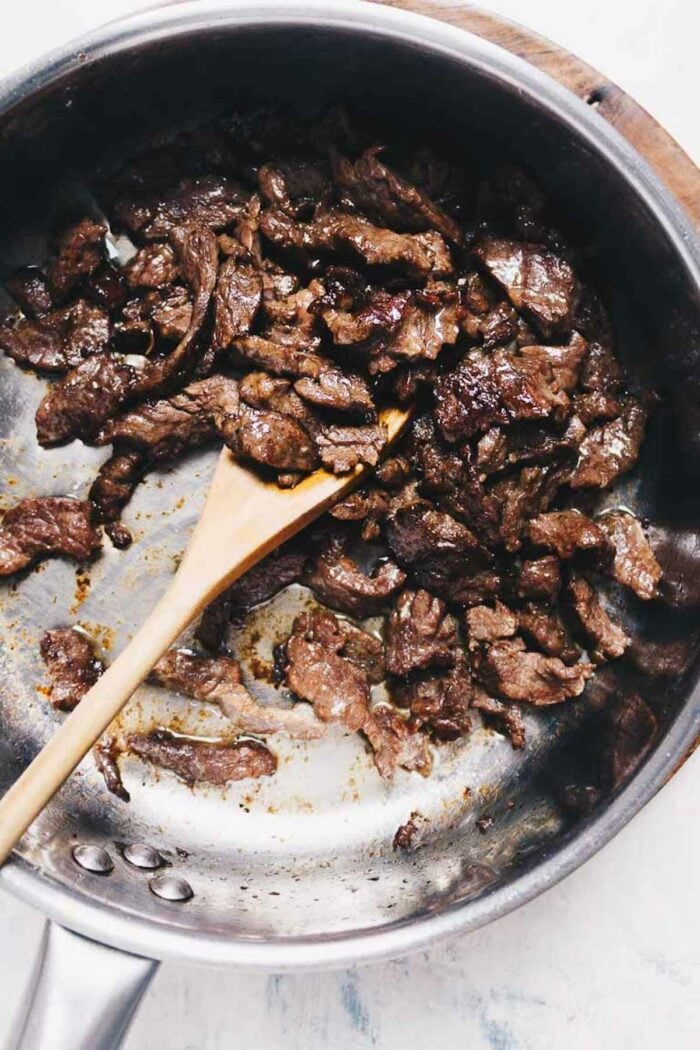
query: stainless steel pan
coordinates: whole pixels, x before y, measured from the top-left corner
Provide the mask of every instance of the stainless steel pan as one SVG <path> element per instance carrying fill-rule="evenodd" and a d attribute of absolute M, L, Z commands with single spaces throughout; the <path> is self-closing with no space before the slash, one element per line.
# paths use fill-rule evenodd
<path fill-rule="evenodd" d="M 651 608 L 611 594 L 636 642 L 631 657 L 612 667 L 587 699 L 528 717 L 529 747 L 516 754 L 502 737 L 478 727 L 468 740 L 441 749 L 433 778 L 403 775 L 391 786 L 380 781 L 356 737 L 339 734 L 315 744 L 281 743 L 280 772 L 268 782 L 193 793 L 167 775 L 156 777 L 133 758 L 123 764 L 132 804 L 112 799 L 88 759 L 39 820 L 0 874 L 1 884 L 55 921 L 37 980 L 35 1001 L 20 1025 L 16 1046 L 116 1047 L 158 958 L 276 969 L 332 966 L 401 953 L 489 921 L 528 900 L 589 858 L 634 815 L 689 753 L 700 729 L 696 673 L 699 627 L 697 480 L 700 448 L 700 248 L 687 218 L 634 150 L 593 111 L 550 79 L 497 47 L 453 27 L 368 3 L 244 2 L 185 3 L 125 19 L 47 57 L 0 87 L 0 267 L 3 273 L 42 254 L 52 230 L 94 204 L 89 187 L 127 151 L 148 138 L 254 99 L 283 97 L 304 108 L 343 98 L 373 116 L 467 157 L 509 156 L 529 166 L 572 220 L 574 235 L 588 244 L 609 296 L 628 366 L 664 393 L 639 469 L 614 497 L 654 521 L 666 574 L 665 601 Z M 0 788 L 5 789 L 53 730 L 58 720 L 42 694 L 37 642 L 44 628 L 81 621 L 108 651 L 123 644 L 162 591 L 200 506 L 214 453 L 202 453 L 142 486 L 128 513 L 139 540 L 129 552 L 108 551 L 82 581 L 69 564 L 56 560 L 1 593 Z M 32 421 L 42 384 L 3 360 L 0 364 L 0 473 L 6 502 L 34 493 L 84 493 L 103 452 L 77 444 L 48 452 L 37 449 Z M 621 690 L 642 695 L 657 715 L 657 731 L 624 741 L 634 776 L 621 783 L 609 762 Z M 221 730 L 217 715 L 144 687 L 126 715 L 125 727 L 177 720 L 181 728 Z M 235 639 L 250 674 L 306 598 L 299 588 L 286 592 L 257 619 L 260 640 Z M 393 832 L 415 809 L 427 819 L 421 848 L 410 855 L 391 851 Z M 603 786 L 589 813 L 571 808 L 571 798 L 593 782 Z M 486 835 L 475 824 L 485 814 L 495 819 Z"/>

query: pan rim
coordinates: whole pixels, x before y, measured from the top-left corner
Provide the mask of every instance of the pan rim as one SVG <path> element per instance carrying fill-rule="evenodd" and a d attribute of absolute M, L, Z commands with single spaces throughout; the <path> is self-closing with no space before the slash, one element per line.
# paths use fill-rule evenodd
<path fill-rule="evenodd" d="M 110 905 L 95 903 L 74 890 L 44 877 L 40 870 L 16 856 L 0 870 L 0 885 L 56 921 L 91 938 L 142 956 L 279 971 L 328 968 L 405 954 L 455 934 L 474 930 L 526 903 L 579 867 L 621 830 L 694 750 L 700 736 L 700 687 L 696 681 L 681 712 L 645 763 L 607 809 L 511 882 L 470 901 L 449 905 L 437 914 L 418 915 L 395 923 L 347 933 L 261 940 L 233 939 L 224 935 L 187 932 L 150 918 L 126 917 Z M 429 50 L 434 54 L 474 66 L 532 97 L 608 163 L 653 216 L 700 296 L 700 242 L 689 217 L 635 149 L 602 117 L 556 81 L 503 49 L 462 29 L 409 12 L 359 0 L 338 0 L 329 11 L 321 0 L 240 0 L 234 6 L 225 0 L 190 0 L 170 6 L 152 9 L 115 21 L 36 60 L 0 83 L 0 114 L 83 65 L 155 40 L 195 34 L 216 26 L 232 30 L 268 26 L 307 26 L 360 32 Z"/>

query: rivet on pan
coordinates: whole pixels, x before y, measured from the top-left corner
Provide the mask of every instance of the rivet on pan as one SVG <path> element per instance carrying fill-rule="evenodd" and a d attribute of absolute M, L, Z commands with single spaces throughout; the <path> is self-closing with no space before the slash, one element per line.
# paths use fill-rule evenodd
<path fill-rule="evenodd" d="M 163 859 L 157 850 L 148 844 L 140 843 L 134 843 L 129 845 L 124 849 L 123 854 L 128 863 L 140 869 L 154 870 L 162 866 Z"/>
<path fill-rule="evenodd" d="M 165 900 L 176 902 L 186 901 L 194 896 L 193 891 L 190 885 L 185 880 L 178 877 L 167 875 L 163 875 L 155 878 L 149 882 L 149 886 L 152 892 L 157 896 Z"/>
<path fill-rule="evenodd" d="M 81 844 L 76 846 L 72 850 L 72 856 L 75 862 L 82 868 L 93 873 L 102 874 L 109 874 L 113 869 L 114 865 L 112 859 L 107 851 L 103 848 L 99 846 L 90 844 Z"/>

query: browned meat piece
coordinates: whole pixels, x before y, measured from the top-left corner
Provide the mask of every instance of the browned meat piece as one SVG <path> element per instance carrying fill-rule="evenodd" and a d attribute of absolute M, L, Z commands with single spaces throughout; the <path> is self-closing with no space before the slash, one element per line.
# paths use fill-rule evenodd
<path fill-rule="evenodd" d="M 63 628 L 46 632 L 41 640 L 40 647 L 41 656 L 47 668 L 51 684 L 50 697 L 52 705 L 60 710 L 69 711 L 76 707 L 84 695 L 95 683 L 104 671 L 104 665 L 96 656 L 92 642 L 86 635 L 72 628 Z"/>
<path fill-rule="evenodd" d="M 506 551 L 513 552 L 519 550 L 521 545 L 521 537 L 529 520 L 534 516 L 546 510 L 556 495 L 561 485 L 567 481 L 571 473 L 571 466 L 555 463 L 543 466 L 524 467 L 519 474 L 499 481 L 491 488 L 491 495 L 500 506 L 501 520 L 500 531 Z"/>
<path fill-rule="evenodd" d="M 488 722 L 493 722 L 498 730 L 506 735 L 510 741 L 513 749 L 524 749 L 526 739 L 525 728 L 521 713 L 516 706 L 510 705 L 491 697 L 478 686 L 474 691 L 474 695 L 471 706 L 480 712 Z"/>
<path fill-rule="evenodd" d="M 614 552 L 612 567 L 612 574 L 617 581 L 633 590 L 640 598 L 647 600 L 655 597 L 662 574 L 662 570 L 650 546 L 641 524 L 632 514 L 621 511 L 613 511 L 605 514 L 598 519 L 597 523 L 606 536 Z"/>
<path fill-rule="evenodd" d="M 24 314 L 29 317 L 37 318 L 47 313 L 52 309 L 53 301 L 45 274 L 38 267 L 28 266 L 20 269 L 5 281 L 5 288 L 15 301 Z"/>
<path fill-rule="evenodd" d="M 496 238 L 486 238 L 474 250 L 475 256 L 488 272 L 505 290 L 516 309 L 522 311 L 533 320 L 544 336 L 549 338 L 558 332 L 571 331 L 573 311 L 577 289 L 575 276 L 569 264 L 558 256 L 537 245 Z"/>
<path fill-rule="evenodd" d="M 361 538 L 368 543 L 379 538 L 381 531 L 380 523 L 384 521 L 389 511 L 389 505 L 386 495 L 380 490 L 375 488 L 357 490 L 333 506 L 329 512 L 334 519 L 342 521 L 353 521 L 362 523 Z"/>
<path fill-rule="evenodd" d="M 85 281 L 85 294 L 87 298 L 103 309 L 109 312 L 116 311 L 123 307 L 128 297 L 129 291 L 127 283 L 121 271 L 117 269 L 111 263 L 105 262 Z"/>
<path fill-rule="evenodd" d="M 96 439 L 96 444 L 114 443 L 146 452 L 151 460 L 162 460 L 175 457 L 187 449 L 194 448 L 211 439 L 230 417 L 237 417 L 239 409 L 238 381 L 220 374 L 193 382 L 171 397 L 141 405 L 129 412 L 108 421 Z"/>
<path fill-rule="evenodd" d="M 302 158 L 286 158 L 274 164 L 264 164 L 257 173 L 260 195 L 266 204 L 293 217 L 316 206 L 327 196 L 330 186 L 328 177 L 324 169 L 312 161 Z"/>
<path fill-rule="evenodd" d="M 512 306 L 507 302 L 502 302 L 495 306 L 482 318 L 477 321 L 475 334 L 481 335 L 481 345 L 486 349 L 490 349 L 500 345 L 506 345 L 516 338 L 518 331 L 518 315 Z M 467 334 L 471 334 L 468 324 L 463 321 L 463 327 L 467 330 Z"/>
<path fill-rule="evenodd" d="M 300 378 L 294 385 L 294 389 L 304 400 L 317 407 L 344 413 L 359 413 L 370 419 L 376 419 L 376 413 L 370 390 L 365 380 L 357 374 L 345 373 L 333 367 L 322 371 L 317 379 L 309 378 Z"/>
<path fill-rule="evenodd" d="M 161 338 L 178 342 L 184 337 L 192 321 L 192 305 L 187 290 L 181 286 L 175 286 L 168 290 L 168 294 L 155 305 L 151 312 L 151 317 L 157 331 Z"/>
<path fill-rule="evenodd" d="M 277 470 L 307 472 L 315 469 L 318 464 L 318 457 L 314 443 L 305 428 L 291 417 L 275 412 L 265 412 L 247 408 L 240 416 L 227 418 L 224 422 L 222 432 L 226 444 L 238 456 Z"/>
<path fill-rule="evenodd" d="M 544 607 L 531 604 L 519 612 L 517 622 L 523 634 L 539 648 L 549 656 L 559 657 L 563 662 L 570 665 L 577 663 L 583 653 L 571 636 L 569 629 L 559 615 Z"/>
<path fill-rule="evenodd" d="M 393 849 L 405 851 L 411 850 L 415 848 L 414 842 L 416 835 L 419 831 L 419 826 L 424 820 L 418 812 L 412 812 L 408 821 L 397 829 L 393 839 Z"/>
<path fill-rule="evenodd" d="M 445 603 L 424 590 L 406 590 L 398 598 L 396 606 L 387 619 L 385 629 L 386 663 L 388 674 L 402 676 L 431 667 L 451 667 L 455 663 L 458 643 L 457 622 L 453 616 L 447 613 Z"/>
<path fill-rule="evenodd" d="M 295 391 L 291 380 L 268 375 L 263 372 L 255 372 L 244 375 L 240 382 L 240 396 L 245 403 L 255 409 L 275 412 L 291 417 L 301 424 L 311 437 L 316 438 L 321 431 L 322 426 L 321 422 L 314 412 Z"/>
<path fill-rule="evenodd" d="M 426 729 L 438 741 L 454 740 L 464 736 L 470 731 L 471 723 L 468 711 L 472 698 L 472 687 L 470 669 L 462 652 L 457 655 L 455 666 L 447 672 L 440 674 L 432 674 L 397 682 L 392 687 L 392 699 L 400 706 L 410 708 L 411 725 Z"/>
<path fill-rule="evenodd" d="M 635 693 L 617 697 L 611 713 L 606 754 L 609 776 L 612 786 L 617 787 L 632 773 L 650 749 L 652 743 L 658 732 L 658 720 L 648 703 Z"/>
<path fill-rule="evenodd" d="M 392 561 L 385 561 L 370 575 L 366 574 L 350 556 L 347 551 L 347 540 L 345 536 L 331 535 L 324 543 L 318 556 L 311 566 L 306 579 L 307 584 L 321 602 L 348 614 L 362 619 L 379 613 L 405 582 L 406 574 Z"/>
<path fill-rule="evenodd" d="M 387 458 L 376 468 L 375 477 L 383 487 L 393 491 L 401 488 L 409 479 L 411 472 L 411 465 L 405 454 L 397 454 Z"/>
<path fill-rule="evenodd" d="M 101 467 L 90 489 L 89 498 L 95 511 L 96 520 L 101 523 L 114 546 L 120 549 L 126 549 L 131 543 L 133 538 L 129 530 L 120 520 L 122 511 L 130 500 L 134 491 L 142 479 L 147 468 L 148 458 L 142 451 L 115 452 Z"/>
<path fill-rule="evenodd" d="M 406 181 L 384 164 L 380 158 L 384 147 L 373 147 L 364 151 L 354 163 L 341 156 L 335 156 L 334 171 L 335 181 L 353 204 L 375 221 L 400 231 L 414 232 L 437 230 L 447 239 L 456 243 L 461 242 L 461 230 L 458 224 L 420 189 Z"/>
<path fill-rule="evenodd" d="M 39 559 L 52 555 L 64 555 L 85 562 L 101 548 L 101 538 L 91 522 L 91 506 L 89 502 L 66 497 L 44 497 L 23 500 L 6 512 L 0 525 L 0 576 L 6 576 L 20 571 Z"/>
<path fill-rule="evenodd" d="M 401 234 L 375 226 L 359 215 L 330 211 L 308 224 L 298 223 L 278 211 L 269 210 L 263 212 L 260 219 L 260 231 L 271 243 L 283 249 L 310 252 L 352 252 L 369 266 L 390 266 L 406 271 L 411 277 L 424 278 L 431 274 L 437 277 L 449 275 L 452 271 L 452 263 L 448 248 L 440 234 L 432 231 L 415 234 Z"/>
<path fill-rule="evenodd" d="M 124 268 L 124 272 L 128 285 L 133 288 L 159 288 L 172 283 L 178 277 L 178 269 L 174 250 L 168 243 L 157 243 L 148 245 L 140 249 Z"/>
<path fill-rule="evenodd" d="M 76 366 L 85 358 L 105 350 L 109 343 L 111 328 L 108 316 L 101 308 L 80 299 L 69 306 L 46 313 L 37 320 L 8 315 L 0 322 L 0 346 L 14 361 L 46 372 L 63 373 Z"/>
<path fill-rule="evenodd" d="M 174 187 L 169 190 L 162 189 L 149 193 L 127 193 L 113 203 L 113 212 L 116 224 L 149 240 L 165 239 L 173 228 L 189 223 L 193 223 L 216 230 L 221 230 L 245 215 L 245 207 L 249 194 L 235 181 L 223 175 L 206 175 L 200 178 L 184 178 Z"/>
<path fill-rule="evenodd" d="M 235 341 L 236 356 L 241 360 L 244 366 L 253 366 L 275 375 L 283 376 L 318 378 L 328 365 L 319 355 L 306 349 L 275 342 L 262 336 L 252 335 Z"/>
<path fill-rule="evenodd" d="M 578 384 L 581 372 L 588 355 L 588 344 L 578 332 L 573 331 L 569 343 L 564 346 L 550 346 L 528 345 L 521 348 L 522 356 L 547 363 L 551 367 L 555 382 L 559 389 L 569 394 L 573 393 Z"/>
<path fill-rule="evenodd" d="M 497 600 L 494 607 L 484 606 L 476 606 L 466 611 L 465 616 L 465 625 L 470 643 L 493 642 L 499 639 L 512 637 L 518 631 L 518 617 L 501 602 Z"/>
<path fill-rule="evenodd" d="M 647 412 L 640 403 L 630 398 L 624 403 L 620 416 L 616 419 L 590 430 L 580 445 L 580 458 L 570 482 L 572 488 L 596 487 L 604 488 L 623 473 L 631 469 L 637 461 L 642 441 L 646 430 Z"/>
<path fill-rule="evenodd" d="M 387 441 L 387 432 L 384 424 L 362 426 L 328 425 L 316 437 L 316 442 L 323 466 L 332 472 L 338 474 L 348 473 L 361 464 L 375 466 Z"/>
<path fill-rule="evenodd" d="M 553 550 L 561 559 L 569 559 L 578 551 L 597 549 L 604 549 L 607 545 L 606 535 L 599 525 L 576 510 L 565 510 L 541 514 L 530 521 L 527 531 L 529 539 L 533 544 Z"/>
<path fill-rule="evenodd" d="M 392 780 L 397 768 L 418 772 L 423 776 L 428 776 L 432 768 L 432 758 L 425 735 L 419 732 L 394 709 L 382 704 L 371 711 L 362 728 L 372 748 L 376 767 L 382 778 Z"/>
<path fill-rule="evenodd" d="M 281 732 L 300 739 L 317 739 L 325 733 L 326 728 L 308 707 L 301 704 L 289 709 L 260 705 L 249 693 L 242 683 L 239 665 L 236 661 L 226 656 L 207 657 L 183 650 L 171 650 L 157 662 L 151 676 L 152 681 L 198 701 L 215 704 L 230 721 L 236 733 L 266 736 Z"/>
<path fill-rule="evenodd" d="M 125 802 L 130 802 L 130 795 L 123 783 L 118 763 L 121 752 L 114 738 L 109 737 L 100 741 L 93 749 L 93 756 L 97 768 L 103 777 L 106 786 L 109 792 Z"/>
<path fill-rule="evenodd" d="M 220 268 L 214 297 L 215 309 L 213 344 L 217 350 L 227 349 L 238 339 L 248 334 L 262 301 L 263 284 L 261 274 L 252 266 L 233 257 L 226 260 Z"/>
<path fill-rule="evenodd" d="M 309 556 L 306 545 L 297 541 L 290 541 L 272 552 L 241 577 L 205 610 L 196 635 L 199 642 L 211 651 L 218 651 L 224 647 L 224 635 L 229 625 L 241 625 L 252 608 L 268 600 L 286 587 L 300 579 Z"/>
<path fill-rule="evenodd" d="M 568 396 L 554 388 L 552 370 L 547 362 L 517 356 L 502 349 L 488 354 L 477 351 L 473 352 L 453 371 L 440 378 L 435 387 L 435 418 L 446 439 L 453 442 L 465 440 L 488 429 L 495 424 L 504 425 L 525 419 L 545 419 L 568 404 Z"/>
<path fill-rule="evenodd" d="M 272 775 L 277 769 L 277 758 L 264 744 L 254 741 L 241 741 L 230 744 L 206 742 L 195 738 L 177 737 L 162 728 L 149 734 L 130 736 L 128 740 L 129 749 L 146 761 L 172 771 L 189 785 L 204 783 L 220 786 L 229 782 Z"/>
<path fill-rule="evenodd" d="M 533 463 L 550 463 L 554 461 L 568 461 L 573 465 L 577 460 L 580 443 L 586 434 L 586 428 L 579 418 L 572 415 L 563 428 L 557 421 L 551 420 L 518 423 L 507 428 L 492 427 L 477 444 L 476 451 L 477 461 L 484 475 L 488 476 L 506 468 Z"/>
<path fill-rule="evenodd" d="M 630 639 L 620 626 L 615 624 L 602 606 L 596 593 L 588 581 L 580 574 L 572 573 L 569 583 L 569 592 L 574 611 L 582 629 L 595 648 L 595 656 L 600 659 L 610 659 L 620 657 L 630 643 Z"/>
<path fill-rule="evenodd" d="M 297 617 L 293 626 L 293 632 L 286 644 L 286 684 L 299 699 L 310 701 L 318 718 L 325 722 L 338 721 L 354 732 L 362 728 L 367 718 L 370 694 L 368 677 L 364 668 L 345 655 L 347 643 L 347 633 L 342 622 L 322 612 L 304 613 Z"/>
<path fill-rule="evenodd" d="M 344 266 L 330 266 L 324 278 L 323 291 L 310 305 L 312 312 L 322 318 L 336 345 L 342 346 L 363 344 L 390 336 L 398 327 L 410 303 L 416 301 L 409 291 L 390 292 L 383 288 L 367 285 L 365 279 L 356 271 Z"/>
<path fill-rule="evenodd" d="M 407 303 L 397 326 L 387 334 L 376 337 L 369 349 L 368 370 L 374 375 L 391 371 L 400 364 L 422 360 L 435 361 L 444 346 L 455 344 L 459 333 L 457 321 L 458 313 L 458 300 L 454 289 L 447 285 L 440 284 L 417 295 Z"/>
<path fill-rule="evenodd" d="M 552 602 L 557 598 L 561 584 L 561 571 L 558 559 L 553 555 L 548 555 L 541 558 L 523 561 L 518 579 L 517 591 L 519 596 L 525 598 L 539 600 L 543 599 Z"/>
<path fill-rule="evenodd" d="M 519 638 L 496 641 L 484 654 L 477 654 L 474 659 L 478 676 L 488 690 L 492 690 L 505 699 L 520 701 L 537 706 L 546 706 L 580 695 L 594 670 L 592 664 L 580 663 L 572 667 L 566 666 L 560 659 L 526 651 L 524 643 Z"/>
<path fill-rule="evenodd" d="M 610 395 L 599 392 L 576 393 L 572 401 L 574 413 L 587 427 L 590 423 L 615 419 L 620 413 L 622 407 L 620 401 Z"/>
<path fill-rule="evenodd" d="M 69 228 L 63 235 L 58 245 L 56 255 L 49 270 L 49 281 L 53 292 L 62 299 L 102 264 L 104 257 L 104 236 L 107 230 L 105 225 L 86 218 Z"/>
<path fill-rule="evenodd" d="M 590 343 L 587 357 L 583 365 L 580 382 L 583 389 L 588 392 L 597 393 L 613 396 L 621 390 L 623 383 L 623 378 L 620 365 L 611 349 L 606 344 L 595 341 Z"/>

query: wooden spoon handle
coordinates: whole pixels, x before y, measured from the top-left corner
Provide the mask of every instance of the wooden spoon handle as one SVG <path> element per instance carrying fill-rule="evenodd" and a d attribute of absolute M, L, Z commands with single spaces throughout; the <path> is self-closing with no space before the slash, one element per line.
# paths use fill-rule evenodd
<path fill-rule="evenodd" d="M 113 720 L 159 659 L 192 619 L 196 596 L 192 592 L 192 578 L 189 573 L 177 575 L 166 593 L 130 642 L 60 727 L 0 801 L 0 865 L 4 861 L 17 841 Z"/>

